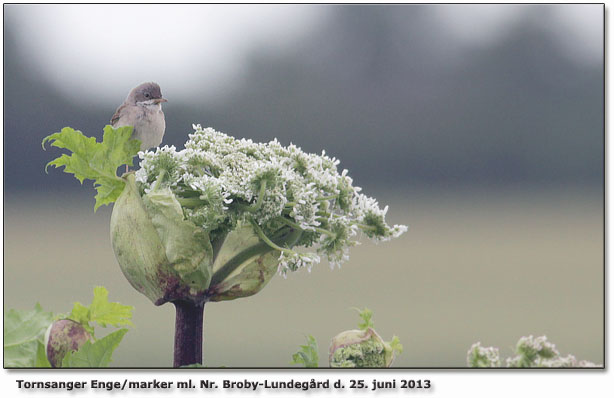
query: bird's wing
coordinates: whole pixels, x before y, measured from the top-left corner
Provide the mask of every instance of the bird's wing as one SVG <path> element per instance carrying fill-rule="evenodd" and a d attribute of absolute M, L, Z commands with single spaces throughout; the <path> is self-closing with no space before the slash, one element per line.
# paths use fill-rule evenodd
<path fill-rule="evenodd" d="M 126 104 L 122 104 L 122 105 L 118 107 L 116 111 L 112 117 L 110 121 L 111 125 L 115 127 L 116 123 L 119 121 L 121 114 L 122 110 L 126 107 Z"/>

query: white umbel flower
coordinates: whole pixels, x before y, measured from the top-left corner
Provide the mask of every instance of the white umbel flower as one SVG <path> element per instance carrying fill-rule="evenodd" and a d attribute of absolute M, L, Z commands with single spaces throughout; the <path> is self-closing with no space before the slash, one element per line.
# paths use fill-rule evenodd
<path fill-rule="evenodd" d="M 178 152 L 174 146 L 167 146 L 151 151 L 140 152 L 140 168 L 136 173 L 136 179 L 142 192 L 148 193 L 153 187 L 169 187 L 183 208 L 185 217 L 212 235 L 222 235 L 233 228 L 237 221 L 255 223 L 262 231 L 264 237 L 272 237 L 283 229 L 297 229 L 302 232 L 294 246 L 307 248 L 308 253 L 296 252 L 288 247 L 280 248 L 280 269 L 282 273 L 304 267 L 308 269 L 324 255 L 333 268 L 349 258 L 348 248 L 357 244 L 357 230 L 362 230 L 366 236 L 378 242 L 398 237 L 408 229 L 401 225 L 390 226 L 384 221 L 388 207 L 381 209 L 375 199 L 360 193 L 361 189 L 353 186 L 347 170 L 338 171 L 339 160 L 329 157 L 323 150 L 321 155 L 305 153 L 297 145 L 282 146 L 276 139 L 268 143 L 256 143 L 248 139 L 236 139 L 226 134 L 195 124 L 184 149 Z"/>

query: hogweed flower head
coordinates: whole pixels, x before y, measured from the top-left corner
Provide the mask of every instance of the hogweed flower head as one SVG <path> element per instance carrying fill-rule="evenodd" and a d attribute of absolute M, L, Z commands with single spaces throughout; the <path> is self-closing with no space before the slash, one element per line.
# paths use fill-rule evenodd
<path fill-rule="evenodd" d="M 395 353 L 401 353 L 403 348 L 397 336 L 393 336 L 392 340 L 389 342 L 384 341 L 378 333 L 373 328 L 373 322 L 371 321 L 372 313 L 369 309 L 365 308 L 364 310 L 358 310 L 359 314 L 362 319 L 358 330 L 348 330 L 340 333 L 333 338 L 329 350 L 329 366 L 334 367 L 357 368 L 375 368 L 390 367 L 395 357 Z"/>
<path fill-rule="evenodd" d="M 546 336 L 535 337 L 531 335 L 520 338 L 516 345 L 514 356 L 505 359 L 505 363 L 507 367 L 516 368 L 533 368 L 537 367 L 544 368 L 589 367 L 599 367 L 601 366 L 586 360 L 578 361 L 573 355 L 561 356 L 555 345 L 547 340 Z M 468 352 L 467 357 L 467 363 L 469 367 L 500 367 L 499 350 L 493 347 L 484 347 L 478 342 L 473 345 Z"/>
<path fill-rule="evenodd" d="M 338 171 L 339 160 L 328 156 L 305 153 L 295 145 L 283 146 L 276 140 L 266 143 L 256 143 L 251 140 L 237 139 L 213 129 L 196 125 L 183 150 L 168 145 L 153 151 L 139 152 L 140 167 L 133 176 L 126 175 L 127 187 L 117 201 L 112 222 L 112 238 L 116 254 L 123 271 L 134 286 L 158 304 L 187 297 L 193 302 L 226 300 L 255 294 L 278 272 L 285 276 L 287 272 L 305 268 L 309 270 L 323 258 L 334 268 L 349 259 L 349 248 L 357 244 L 361 233 L 375 241 L 385 241 L 399 236 L 408 229 L 401 225 L 388 226 L 385 218 L 388 208 L 380 208 L 376 200 L 365 195 L 353 183 L 346 170 Z M 142 252 L 130 248 L 148 246 L 151 267 L 139 264 Z M 142 214 L 137 222 L 130 224 L 131 214 Z M 137 227 L 144 232 L 137 236 L 130 233 Z M 144 269 L 145 273 L 138 277 L 131 277 Z"/>
<path fill-rule="evenodd" d="M 468 352 L 467 357 L 467 363 L 470 367 L 479 368 L 500 367 L 499 349 L 492 347 L 483 347 L 480 342 L 476 342 L 478 343 L 473 344 Z"/>
<path fill-rule="evenodd" d="M 170 188 L 184 208 L 184 217 L 213 236 L 220 236 L 232 229 L 237 221 L 254 221 L 268 237 L 285 226 L 300 229 L 304 234 L 295 246 L 309 247 L 318 246 L 315 250 L 317 255 L 309 257 L 308 261 L 286 261 L 280 269 L 282 273 L 292 269 L 292 265 L 307 266 L 324 257 L 332 264 L 337 265 L 348 259 L 347 248 L 355 244 L 358 229 L 377 242 L 400 236 L 407 228 L 401 225 L 389 226 L 384 219 L 388 208 L 381 209 L 376 200 L 360 193 L 360 187 L 354 187 L 346 169 L 338 173 L 338 160 L 324 155 L 307 154 L 295 145 L 285 147 L 275 140 L 267 144 L 242 139 L 238 140 L 221 132 L 195 125 L 183 150 L 178 151 L 173 145 L 146 152 L 140 152 L 140 168 L 136 173 L 136 181 L 142 194 L 147 194 L 153 189 Z M 284 259 L 305 260 L 299 255 L 284 255 Z"/>

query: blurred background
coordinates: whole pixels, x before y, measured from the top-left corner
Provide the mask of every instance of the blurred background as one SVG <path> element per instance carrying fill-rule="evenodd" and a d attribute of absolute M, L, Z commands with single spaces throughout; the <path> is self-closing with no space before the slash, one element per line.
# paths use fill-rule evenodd
<path fill-rule="evenodd" d="M 378 245 L 367 242 L 353 249 L 341 269 L 330 270 L 327 263 L 272 281 L 258 296 L 206 305 L 203 354 L 207 366 L 254 367 L 285 367 L 308 333 L 318 338 L 322 366 L 326 365 L 329 339 L 339 332 L 356 327 L 358 317 L 351 307 L 371 307 L 377 331 L 387 340 L 397 334 L 406 349 L 393 365 L 405 367 L 465 367 L 466 352 L 473 342 L 499 347 L 503 357 L 510 356 L 518 337 L 545 334 L 564 353 L 603 364 L 604 242 L 604 5 L 4 5 L 4 308 L 31 309 L 37 301 L 48 311 L 69 311 L 74 301 L 89 303 L 94 285 L 108 287 L 111 300 L 135 306 L 133 327 L 114 356 L 114 367 L 171 366 L 175 308 L 168 304 L 157 308 L 128 284 L 115 261 L 109 238 L 110 207 L 93 212 L 94 188 L 52 168 L 46 176 L 43 165 L 61 153 L 58 149 L 41 150 L 42 138 L 68 125 L 100 139 L 103 128 L 132 87 L 144 81 L 157 81 L 169 102 L 164 106 L 167 128 L 164 143 L 182 148 L 193 122 L 239 137 L 296 144 L 309 152 L 325 152 L 338 158 L 364 192 L 389 206 L 388 222 L 409 225 L 409 231 L 398 240 Z"/>

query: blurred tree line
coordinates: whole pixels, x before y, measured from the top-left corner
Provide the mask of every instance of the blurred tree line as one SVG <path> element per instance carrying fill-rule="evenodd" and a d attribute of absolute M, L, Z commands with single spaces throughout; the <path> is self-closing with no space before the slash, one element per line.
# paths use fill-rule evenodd
<path fill-rule="evenodd" d="M 163 90 L 172 100 L 165 109 L 168 130 L 163 143 L 181 147 L 194 122 L 237 136 L 265 142 L 276 137 L 284 144 L 293 143 L 310 152 L 325 152 L 342 160 L 340 167 L 349 169 L 358 186 L 377 185 L 399 187 L 445 184 L 475 185 L 524 184 L 602 184 L 604 161 L 604 66 L 576 63 L 563 54 L 552 38 L 534 21 L 540 18 L 529 18 L 492 45 L 459 49 L 442 39 L 440 29 L 424 16 L 422 7 L 335 6 L 327 23 L 289 51 L 277 53 L 263 47 L 250 51 L 248 73 L 229 99 L 211 106 L 199 105 L 197 92 L 185 98 Z M 79 189 L 70 176 L 44 177 L 44 164 L 53 157 L 40 149 L 41 138 L 67 125 L 101 138 L 102 130 L 130 87 L 118 87 L 118 102 L 101 108 L 87 102 L 93 94 L 84 87 L 82 102 L 76 104 L 59 95 L 48 82 L 40 79 L 28 59 L 18 57 L 14 31 L 4 26 L 4 159 L 6 192 Z"/>

